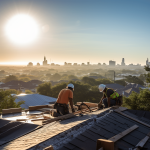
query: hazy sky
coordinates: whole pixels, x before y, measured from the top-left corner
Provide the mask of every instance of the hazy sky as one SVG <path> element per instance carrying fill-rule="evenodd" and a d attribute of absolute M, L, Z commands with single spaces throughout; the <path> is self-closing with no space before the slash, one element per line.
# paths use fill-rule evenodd
<path fill-rule="evenodd" d="M 149 59 L 150 47 L 150 0 L 0 0 L 0 63 L 13 62 L 24 62 L 26 65 L 29 61 L 42 63 L 45 54 L 49 64 L 51 62 L 63 64 L 65 61 L 73 63 L 74 62 L 80 63 L 89 61 L 92 63 L 104 62 L 108 65 L 109 60 L 114 60 L 120 64 L 123 57 L 125 58 L 125 64 L 134 63 L 134 64 L 141 63 L 143 66 L 148 56 Z M 37 40 L 27 45 L 17 45 L 11 42 L 6 36 L 4 31 L 7 21 L 18 13 L 28 14 L 35 19 L 38 24 L 40 32 Z M 46 30 L 42 30 L 44 26 Z"/>

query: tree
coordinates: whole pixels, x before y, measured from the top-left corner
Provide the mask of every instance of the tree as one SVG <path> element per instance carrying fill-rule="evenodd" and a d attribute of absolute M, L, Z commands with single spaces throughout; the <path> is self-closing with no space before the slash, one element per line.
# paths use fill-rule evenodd
<path fill-rule="evenodd" d="M 61 79 L 61 75 L 57 73 L 53 74 L 55 75 L 51 75 L 50 79 L 52 80 L 56 80 L 54 81 L 59 80 Z"/>
<path fill-rule="evenodd" d="M 140 79 L 138 77 L 129 75 L 130 76 L 126 76 L 125 82 L 126 81 L 130 83 L 134 83 L 144 85 L 144 82 Z"/>
<path fill-rule="evenodd" d="M 143 89 L 145 90 L 140 90 L 140 93 L 132 92 L 129 97 L 124 97 L 123 102 L 124 102 L 124 106 L 127 106 L 132 109 L 137 110 L 143 110 L 150 111 L 150 90 L 148 89 Z"/>
<path fill-rule="evenodd" d="M 25 90 L 25 93 L 28 94 L 33 94 L 33 92 L 29 90 Z"/>
<path fill-rule="evenodd" d="M 93 78 L 88 77 L 84 77 L 80 80 L 85 84 L 88 84 L 93 86 L 96 85 L 96 80 Z"/>
<path fill-rule="evenodd" d="M 21 104 L 24 104 L 24 101 L 21 101 L 17 103 L 15 101 L 15 97 L 11 96 L 10 93 L 11 95 L 10 91 L 0 91 L 0 111 L 1 113 L 2 109 L 15 108 L 19 108 Z"/>
<path fill-rule="evenodd" d="M 22 77 L 18 79 L 25 82 L 27 82 L 31 80 L 29 77 Z"/>
<path fill-rule="evenodd" d="M 37 92 L 42 95 L 51 96 L 52 94 L 51 83 L 50 82 L 46 82 L 44 83 L 43 83 L 39 85 L 38 84 L 37 91 Z"/>
<path fill-rule="evenodd" d="M 18 79 L 17 77 L 13 75 L 11 75 L 7 76 L 4 80 L 4 83 L 15 80 L 19 80 Z"/>
<path fill-rule="evenodd" d="M 103 78 L 105 79 L 96 79 L 96 81 L 97 85 L 102 84 L 112 84 L 113 82 L 111 80 L 107 79 Z"/>
<path fill-rule="evenodd" d="M 118 84 L 123 85 L 121 86 L 126 86 L 126 83 L 124 79 L 120 80 L 116 80 L 115 83 Z"/>

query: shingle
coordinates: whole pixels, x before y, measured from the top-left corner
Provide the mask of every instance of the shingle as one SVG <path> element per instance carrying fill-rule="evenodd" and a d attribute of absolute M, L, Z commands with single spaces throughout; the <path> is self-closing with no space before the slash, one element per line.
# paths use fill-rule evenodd
<path fill-rule="evenodd" d="M 70 149 L 68 150 L 73 150 L 71 149 L 75 148 L 75 146 L 69 143 L 67 145 L 66 143 L 64 147 Z"/>
<path fill-rule="evenodd" d="M 138 143 L 140 140 L 134 137 L 129 134 L 125 136 L 121 139 L 129 143 L 130 144 L 135 146 L 137 143 L 138 145 Z"/>
<path fill-rule="evenodd" d="M 86 136 L 79 135 L 78 137 L 77 135 L 77 139 L 78 139 L 84 142 L 85 141 L 89 138 L 84 137 Z"/>
<path fill-rule="evenodd" d="M 65 148 L 67 147 L 63 147 L 58 150 L 71 150 L 67 148 Z"/>

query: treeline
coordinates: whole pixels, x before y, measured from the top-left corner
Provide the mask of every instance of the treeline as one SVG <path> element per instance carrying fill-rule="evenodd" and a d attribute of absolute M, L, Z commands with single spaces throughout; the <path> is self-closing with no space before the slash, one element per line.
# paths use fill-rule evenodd
<path fill-rule="evenodd" d="M 50 82 L 46 82 L 41 84 L 37 87 L 37 92 L 40 94 L 48 96 L 57 98 L 59 93 L 62 89 L 66 88 L 69 83 L 73 83 L 75 88 L 74 89 L 74 103 L 84 101 L 96 103 L 98 103 L 103 94 L 99 92 L 98 87 L 98 85 L 104 83 L 102 84 L 113 83 L 110 80 L 106 79 L 100 79 L 96 80 L 91 78 L 85 77 L 83 78 L 82 78 L 81 82 L 77 81 L 76 82 L 72 81 L 70 81 L 67 83 L 61 83 L 54 86 L 52 86 Z"/>
<path fill-rule="evenodd" d="M 15 97 L 11 96 L 12 93 L 13 95 L 15 91 L 17 95 L 18 94 L 16 90 L 10 90 L 4 91 L 0 90 L 0 111 L 1 113 L 2 109 L 15 108 L 19 108 L 21 104 L 25 104 L 23 103 L 25 102 L 21 101 L 17 103 L 15 101 Z"/>

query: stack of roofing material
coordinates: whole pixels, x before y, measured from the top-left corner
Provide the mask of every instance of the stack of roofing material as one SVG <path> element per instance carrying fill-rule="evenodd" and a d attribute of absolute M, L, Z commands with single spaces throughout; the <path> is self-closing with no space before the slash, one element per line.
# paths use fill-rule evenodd
<path fill-rule="evenodd" d="M 31 106 L 44 105 L 53 104 L 55 103 L 57 99 L 55 98 L 42 95 L 38 94 L 23 94 L 21 95 L 17 95 L 17 97 L 15 101 L 16 102 L 24 101 L 24 104 L 21 105 L 22 108 L 28 109 L 30 105 Z"/>
<path fill-rule="evenodd" d="M 0 145 L 2 145 L 19 137 L 24 135 L 37 129 L 41 127 L 43 127 L 38 125 L 25 123 L 15 121 L 13 122 L 12 122 L 8 120 L 0 119 Z"/>

